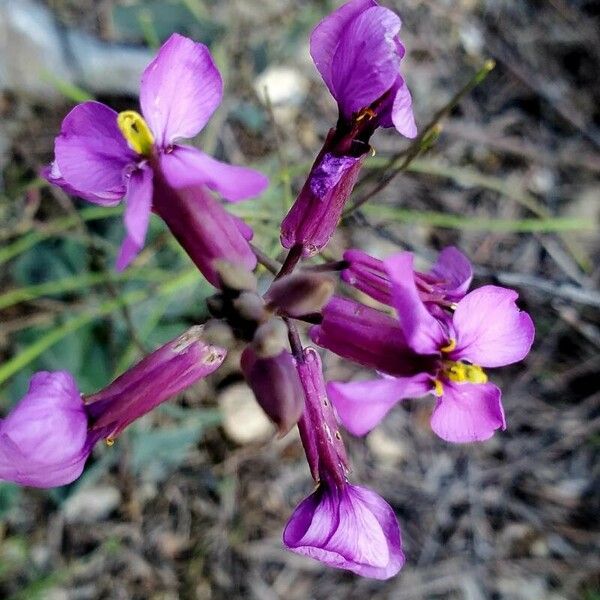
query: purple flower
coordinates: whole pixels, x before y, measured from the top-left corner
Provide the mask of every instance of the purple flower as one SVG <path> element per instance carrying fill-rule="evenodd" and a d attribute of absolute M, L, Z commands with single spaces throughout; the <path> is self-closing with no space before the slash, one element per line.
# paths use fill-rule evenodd
<path fill-rule="evenodd" d="M 432 429 L 442 438 L 453 443 L 480 441 L 490 438 L 497 429 L 506 427 L 500 390 L 489 382 L 483 368 L 507 365 L 522 360 L 528 353 L 534 338 L 534 327 L 530 317 L 516 306 L 517 293 L 512 290 L 494 286 L 483 286 L 464 296 L 456 305 L 453 313 L 438 311 L 433 315 L 420 296 L 415 279 L 412 253 L 404 252 L 388 258 L 384 264 L 391 283 L 391 301 L 399 316 L 399 320 L 351 301 L 336 298 L 326 307 L 322 324 L 311 329 L 312 340 L 344 357 L 378 370 L 383 377 L 374 381 L 328 384 L 328 391 L 342 422 L 351 433 L 363 435 L 376 426 L 392 407 L 401 399 L 433 393 L 438 397 L 431 420 Z"/>
<path fill-rule="evenodd" d="M 202 271 L 207 261 L 198 255 L 198 248 L 188 248 L 189 236 L 202 237 L 202 250 L 253 269 L 256 261 L 247 241 L 247 228 L 243 234 L 234 218 L 226 213 L 202 188 L 211 188 L 227 200 L 236 201 L 257 195 L 269 183 L 263 175 L 252 170 L 222 163 L 192 147 L 176 144 L 177 139 L 193 137 L 202 129 L 221 101 L 222 80 L 207 47 L 174 33 L 163 45 L 142 76 L 140 103 L 143 116 L 134 111 L 116 112 L 99 102 L 85 102 L 75 107 L 65 118 L 55 144 L 55 161 L 43 172 L 46 179 L 68 191 L 100 205 L 114 205 L 124 198 L 126 202 L 124 221 L 127 233 L 117 261 L 117 269 L 124 269 L 143 247 L 151 210 L 156 211 L 171 227 L 174 222 L 185 222 L 191 233 L 187 236 L 178 230 L 175 234 Z M 208 204 L 208 225 L 196 216 L 189 221 L 189 214 L 197 211 L 197 202 L 202 213 Z M 221 248 L 217 239 L 222 235 L 232 240 Z"/>
<path fill-rule="evenodd" d="M 466 257 L 457 249 L 453 247 L 447 247 L 441 251 L 436 262 L 428 272 L 424 273 L 414 271 L 414 278 L 421 300 L 426 303 L 438 304 L 447 307 L 463 298 L 468 290 L 473 276 L 472 266 Z M 392 287 L 389 276 L 383 261 L 372 257 L 360 250 L 351 249 L 345 252 L 343 258 L 348 263 L 348 267 L 342 271 L 342 279 L 346 282 L 379 302 L 392 306 Z"/>
<path fill-rule="evenodd" d="M 284 529 L 283 540 L 287 548 L 297 553 L 320 561 L 332 567 L 346 569 L 362 576 L 378 579 L 387 579 L 395 575 L 401 568 L 405 561 L 401 545 L 400 532 L 394 511 L 382 498 L 369 489 L 349 484 L 340 487 L 323 482 L 318 489 L 297 507 Z"/>
<path fill-rule="evenodd" d="M 310 51 L 315 64 L 332 95 L 338 103 L 341 119 L 348 122 L 363 119 L 377 122 L 375 126 L 394 127 L 403 135 L 413 139 L 417 133 L 412 110 L 412 102 L 410 93 L 400 73 L 400 63 L 405 54 L 405 49 L 399 37 L 401 18 L 387 8 L 379 6 L 375 0 L 351 0 L 320 22 L 313 31 L 310 42 Z"/>
<path fill-rule="evenodd" d="M 319 23 L 311 34 L 310 49 L 314 62 L 339 106 L 339 118 L 336 127 L 331 130 L 294 205 L 282 223 L 281 240 L 284 247 L 301 246 L 306 257 L 317 252 L 327 244 L 333 233 L 354 186 L 364 159 L 370 148 L 369 139 L 378 127 L 395 127 L 403 135 L 413 139 L 417 133 L 412 110 L 411 95 L 398 69 L 405 50 L 398 36 L 401 25 L 400 18 L 390 10 L 380 6 L 373 0 L 351 0 Z"/>
<path fill-rule="evenodd" d="M 163 402 L 212 372 L 223 362 L 225 350 L 205 344 L 201 339 L 201 327 L 192 329 L 155 351 L 99 392 L 83 398 L 72 375 L 67 372 L 39 372 L 32 377 L 28 392 L 0 424 L 0 479 L 24 485 L 44 488 L 64 485 L 78 478 L 96 442 L 103 438 L 110 442 L 129 424 Z"/>
<path fill-rule="evenodd" d="M 298 425 L 301 437 L 312 474 L 318 486 L 315 492 L 298 505 L 287 524 L 283 534 L 283 542 L 289 550 L 318 560 L 332 567 L 346 569 L 363 576 L 378 579 L 388 579 L 399 571 L 404 562 L 399 526 L 393 510 L 381 497 L 371 490 L 348 483 L 346 476 L 348 470 L 346 453 L 331 405 L 328 400 L 319 357 L 314 349 L 306 348 L 297 366 L 305 397 L 305 411 Z"/>
<path fill-rule="evenodd" d="M 96 440 L 88 432 L 88 419 L 82 399 L 72 376 L 67 371 L 53 372 L 39 372 L 31 378 L 27 394 L 15 405 L 6 418 L 0 421 L 0 480 L 10 481 L 22 485 L 46 488 L 67 484 L 79 477 Z"/>

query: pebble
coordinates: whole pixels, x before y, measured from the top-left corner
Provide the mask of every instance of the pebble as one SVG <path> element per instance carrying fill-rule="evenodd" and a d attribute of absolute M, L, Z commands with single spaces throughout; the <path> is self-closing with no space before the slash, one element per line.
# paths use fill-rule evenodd
<path fill-rule="evenodd" d="M 251 390 L 245 383 L 237 383 L 226 388 L 219 396 L 219 402 L 223 415 L 223 428 L 227 437 L 238 444 L 243 445 L 267 440 L 273 436 L 274 428 L 271 423 L 257 403 Z"/>
<path fill-rule="evenodd" d="M 100 521 L 106 518 L 120 505 L 121 499 L 121 493 L 116 487 L 110 486 L 90 486 L 82 489 L 74 493 L 64 504 L 63 510 L 66 521 L 70 523 L 92 523 Z"/>

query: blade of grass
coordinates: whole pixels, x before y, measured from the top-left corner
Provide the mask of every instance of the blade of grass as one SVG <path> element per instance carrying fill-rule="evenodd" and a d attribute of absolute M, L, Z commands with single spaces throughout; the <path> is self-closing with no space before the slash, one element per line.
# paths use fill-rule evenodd
<path fill-rule="evenodd" d="M 132 280 L 139 280 L 153 282 L 164 281 L 169 273 L 159 269 L 137 269 L 133 268 L 122 273 L 110 272 L 78 274 L 52 281 L 10 290 L 0 295 L 0 310 L 24 302 L 55 294 L 61 294 L 78 290 L 94 285 L 102 284 L 110 281 L 114 283 Z"/>
<path fill-rule="evenodd" d="M 78 225 L 81 220 L 90 221 L 113 217 L 123 214 L 123 206 L 111 207 L 104 207 L 96 206 L 83 209 L 79 212 L 79 217 L 75 215 L 71 215 L 55 219 L 38 230 L 30 232 L 21 236 L 13 242 L 0 249 L 0 266 L 33 247 L 38 243 L 54 236 Z"/>
<path fill-rule="evenodd" d="M 128 293 L 119 298 L 103 302 L 99 305 L 91 308 L 55 327 L 40 337 L 32 344 L 0 366 L 0 385 L 2 383 L 28 365 L 46 350 L 68 335 L 99 318 L 108 315 L 122 307 L 141 302 L 151 297 L 155 298 L 168 296 L 188 285 L 194 284 L 198 273 L 194 270 L 185 272 L 171 280 L 164 283 L 153 289 L 137 290 Z"/>
<path fill-rule="evenodd" d="M 444 228 L 467 230 L 478 230 L 494 232 L 533 233 L 549 233 L 569 231 L 595 231 L 595 224 L 586 219 L 565 217 L 518 219 L 504 219 L 475 217 L 430 211 L 424 211 L 404 209 L 372 203 L 364 207 L 363 212 L 369 215 L 386 219 L 394 219 L 401 222 L 413 224 L 422 224 Z"/>

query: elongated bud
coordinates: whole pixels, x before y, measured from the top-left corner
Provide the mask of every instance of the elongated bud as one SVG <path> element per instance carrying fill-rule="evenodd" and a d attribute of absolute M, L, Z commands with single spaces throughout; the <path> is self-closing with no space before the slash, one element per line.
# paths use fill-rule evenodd
<path fill-rule="evenodd" d="M 334 291 L 334 283 L 328 276 L 319 273 L 299 272 L 281 278 L 275 281 L 265 296 L 268 306 L 287 316 L 296 317 L 320 311 L 332 296 Z"/>
<path fill-rule="evenodd" d="M 150 411 L 164 401 L 174 396 L 214 371 L 221 365 L 226 355 L 226 349 L 208 344 L 204 340 L 202 326 L 196 326 L 155 351 L 123 374 L 103 390 L 84 399 L 90 418 L 91 429 L 102 431 L 104 436 L 111 440 L 133 421 Z"/>
<path fill-rule="evenodd" d="M 253 391 L 258 403 L 269 418 L 276 426 L 278 430 L 279 438 L 285 436 L 299 420 L 304 409 L 304 396 L 294 360 L 290 352 L 286 350 L 281 351 L 278 355 L 265 358 L 260 357 L 252 346 L 248 346 L 241 355 L 241 368 L 246 380 Z"/>

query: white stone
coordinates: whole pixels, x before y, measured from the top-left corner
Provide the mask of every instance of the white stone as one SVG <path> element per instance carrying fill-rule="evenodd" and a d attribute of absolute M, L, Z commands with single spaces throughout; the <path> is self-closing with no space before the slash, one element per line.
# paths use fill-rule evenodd
<path fill-rule="evenodd" d="M 223 415 L 223 428 L 227 436 L 233 441 L 241 445 L 266 440 L 273 436 L 274 427 L 257 403 L 251 390 L 245 383 L 237 383 L 226 388 L 219 397 L 219 402 Z"/>

